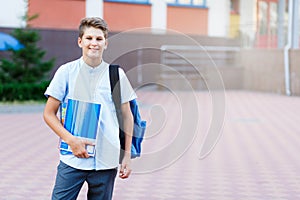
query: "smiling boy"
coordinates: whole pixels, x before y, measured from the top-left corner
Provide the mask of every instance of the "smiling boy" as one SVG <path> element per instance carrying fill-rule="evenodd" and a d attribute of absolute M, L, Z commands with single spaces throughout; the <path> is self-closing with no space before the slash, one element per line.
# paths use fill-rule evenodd
<path fill-rule="evenodd" d="M 79 28 L 78 46 L 82 49 L 82 57 L 59 67 L 45 93 L 48 98 L 44 111 L 44 120 L 53 131 L 64 141 L 71 147 L 72 154 L 60 154 L 60 162 L 57 168 L 56 180 L 52 195 L 53 200 L 70 199 L 76 199 L 84 182 L 88 183 L 88 191 L 87 196 L 89 200 L 108 200 L 112 199 L 114 183 L 119 163 L 120 144 L 119 141 L 119 129 L 117 119 L 116 112 L 112 98 L 109 79 L 109 64 L 102 59 L 103 51 L 108 47 L 108 30 L 106 22 L 103 19 L 96 17 L 82 19 Z M 57 115 L 58 110 L 62 104 L 68 101 L 68 99 L 72 99 L 87 102 L 101 104 L 100 125 L 98 126 L 96 142 L 92 143 L 89 141 L 75 137 L 69 131 L 65 129 Z M 130 108 L 129 101 L 137 97 L 136 96 L 123 70 L 119 68 L 121 91 L 121 110 L 123 118 L 123 123 L 125 135 L 125 153 L 120 167 L 119 176 L 121 179 L 128 178 L 131 172 L 131 167 L 130 152 L 133 128 L 133 120 Z M 95 156 L 90 156 L 86 149 L 87 144 L 95 146 Z"/>

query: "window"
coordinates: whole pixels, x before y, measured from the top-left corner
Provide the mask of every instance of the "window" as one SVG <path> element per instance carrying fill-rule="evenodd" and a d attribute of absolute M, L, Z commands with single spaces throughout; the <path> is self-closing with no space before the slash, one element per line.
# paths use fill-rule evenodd
<path fill-rule="evenodd" d="M 206 7 L 206 1 L 208 0 L 165 0 L 169 5 L 178 6 L 185 6 L 200 7 Z"/>
<path fill-rule="evenodd" d="M 231 10 L 231 14 L 239 14 L 239 0 L 231 0 L 230 3 Z"/>
<path fill-rule="evenodd" d="M 150 0 L 103 0 L 106 2 L 117 2 L 132 3 L 136 3 L 145 4 L 149 4 L 150 2 Z"/>
<path fill-rule="evenodd" d="M 266 35 L 268 31 L 268 21 L 267 23 L 268 16 L 267 18 L 268 14 L 268 6 L 267 2 L 260 1 L 258 5 L 259 8 L 258 11 L 259 12 L 258 15 L 259 31 L 260 35 Z"/>
<path fill-rule="evenodd" d="M 192 2 L 189 0 L 178 0 L 178 3 L 181 4 L 190 4 Z"/>
<path fill-rule="evenodd" d="M 273 35 L 277 35 L 277 27 L 278 15 L 277 11 L 278 11 L 277 3 L 271 2 L 270 3 L 270 15 L 269 13 L 270 17 L 270 34 Z"/>

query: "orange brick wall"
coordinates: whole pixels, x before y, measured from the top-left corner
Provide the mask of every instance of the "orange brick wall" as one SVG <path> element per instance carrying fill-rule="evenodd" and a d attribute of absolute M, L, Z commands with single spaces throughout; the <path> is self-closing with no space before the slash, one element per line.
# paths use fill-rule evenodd
<path fill-rule="evenodd" d="M 77 29 L 81 19 L 86 16 L 85 10 L 86 8 L 86 0 L 29 0 L 29 5 L 28 7 L 29 15 L 39 14 L 39 17 L 29 23 L 32 27 L 39 28 L 70 29 Z M 104 2 L 103 5 L 103 10 L 104 18 L 108 23 L 110 31 L 123 31 L 138 28 L 151 27 L 151 5 L 145 4 L 132 4 L 126 3 Z M 208 9 L 202 8 L 180 7 L 168 6 L 167 11 L 167 28 L 188 34 L 207 35 L 208 33 Z"/>
<path fill-rule="evenodd" d="M 110 31 L 125 31 L 131 29 L 149 27 L 151 27 L 151 5 L 141 4 L 118 3 L 110 2 L 104 2 L 104 18 L 108 24 Z"/>
<path fill-rule="evenodd" d="M 207 35 L 208 33 L 208 9 L 203 8 L 199 8 L 183 7 L 168 6 L 167 11 L 167 27 L 168 29 L 172 29 L 183 33 L 190 34 Z"/>
<path fill-rule="evenodd" d="M 41 28 L 69 29 L 77 29 L 80 21 L 85 15 L 85 0 L 29 0 L 28 13 L 30 14 L 28 15 L 39 14 L 38 18 L 29 23 L 32 27 Z"/>

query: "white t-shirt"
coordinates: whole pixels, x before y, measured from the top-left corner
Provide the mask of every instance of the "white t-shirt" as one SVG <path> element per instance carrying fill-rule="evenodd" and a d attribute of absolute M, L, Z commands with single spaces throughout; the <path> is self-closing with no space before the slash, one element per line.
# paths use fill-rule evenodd
<path fill-rule="evenodd" d="M 105 169 L 109 169 L 118 167 L 119 161 L 120 146 L 119 137 L 119 131 L 115 107 L 112 98 L 109 77 L 109 64 L 103 61 L 100 65 L 94 68 L 88 66 L 81 58 L 65 64 L 58 68 L 50 84 L 45 93 L 46 97 L 51 96 L 62 102 L 67 102 L 68 99 L 71 99 L 101 104 L 100 125 L 98 129 L 96 141 L 95 156 L 88 158 L 78 158 L 73 155 L 60 155 L 60 160 L 70 166 L 77 169 L 89 170 L 94 169 L 98 170 Z M 132 87 L 123 70 L 119 68 L 121 91 L 121 102 L 124 103 L 128 102 L 136 98 L 136 95 Z"/>

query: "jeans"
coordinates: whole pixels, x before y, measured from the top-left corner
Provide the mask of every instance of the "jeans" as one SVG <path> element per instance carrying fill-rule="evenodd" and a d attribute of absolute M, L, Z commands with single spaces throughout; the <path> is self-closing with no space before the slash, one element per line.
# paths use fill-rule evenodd
<path fill-rule="evenodd" d="M 105 170 L 81 170 L 73 168 L 60 161 L 60 162 L 57 168 L 57 173 L 56 180 L 52 195 L 52 200 L 76 200 L 81 188 L 85 181 L 87 182 L 88 186 L 88 195 L 87 193 L 88 200 L 111 200 L 112 198 L 113 190 L 115 179 L 117 172 L 117 168 Z"/>

